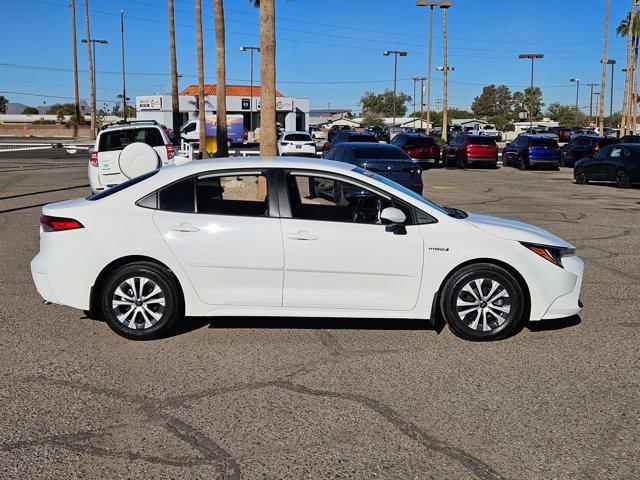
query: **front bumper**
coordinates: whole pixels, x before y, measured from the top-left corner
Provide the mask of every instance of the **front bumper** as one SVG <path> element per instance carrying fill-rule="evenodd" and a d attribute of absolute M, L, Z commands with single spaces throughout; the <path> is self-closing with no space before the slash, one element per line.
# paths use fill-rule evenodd
<path fill-rule="evenodd" d="M 555 319 L 569 317 L 578 313 L 582 310 L 583 305 L 580 299 L 580 293 L 583 279 L 584 263 L 579 257 L 573 255 L 562 258 L 562 263 L 565 270 L 576 276 L 576 281 L 574 287 L 570 292 L 555 299 L 548 308 L 542 319 Z"/>

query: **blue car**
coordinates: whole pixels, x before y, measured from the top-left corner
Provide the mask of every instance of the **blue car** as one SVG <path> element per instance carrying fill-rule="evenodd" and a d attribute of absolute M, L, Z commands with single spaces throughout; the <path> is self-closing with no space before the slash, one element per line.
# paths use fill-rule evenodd
<path fill-rule="evenodd" d="M 323 156 L 324 159 L 337 161 L 352 164 L 385 177 L 420 195 L 423 191 L 422 170 L 418 164 L 402 149 L 393 145 L 374 143 L 355 142 L 353 143 L 344 143 L 336 145 Z M 341 192 L 347 202 L 351 202 L 359 197 L 361 193 L 356 187 L 349 191 Z M 310 186 L 312 193 L 316 192 L 318 196 L 333 194 L 330 188 L 320 185 Z"/>
<path fill-rule="evenodd" d="M 518 169 L 523 170 L 538 166 L 542 167 L 559 168 L 562 152 L 556 140 L 542 135 L 520 135 L 512 142 L 506 144 L 502 154 L 503 166 L 516 166 Z"/>

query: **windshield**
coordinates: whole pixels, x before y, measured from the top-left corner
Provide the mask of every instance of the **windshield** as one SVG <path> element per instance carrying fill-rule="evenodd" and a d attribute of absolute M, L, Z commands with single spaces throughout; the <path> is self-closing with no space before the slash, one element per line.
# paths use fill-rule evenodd
<path fill-rule="evenodd" d="M 413 198 L 445 215 L 450 215 L 445 209 L 434 203 L 429 201 L 420 195 L 387 178 L 372 172 L 356 166 L 352 171 L 353 171 L 374 179 L 403 193 Z"/>

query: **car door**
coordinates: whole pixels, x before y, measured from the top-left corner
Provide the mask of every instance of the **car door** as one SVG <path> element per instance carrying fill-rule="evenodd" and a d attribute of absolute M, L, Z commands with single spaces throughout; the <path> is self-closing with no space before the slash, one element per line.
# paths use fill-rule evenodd
<path fill-rule="evenodd" d="M 158 194 L 158 209 L 154 215 L 154 223 L 171 250 L 183 267 L 202 302 L 214 305 L 262 306 L 281 306 L 284 261 L 281 228 L 276 198 L 266 186 L 268 174 L 261 171 L 243 171 L 214 172 L 184 179 L 160 190 Z"/>
<path fill-rule="evenodd" d="M 599 181 L 603 180 L 604 170 L 605 170 L 604 163 L 607 159 L 611 152 L 612 147 L 607 147 L 600 150 L 589 158 L 584 160 L 587 162 L 584 166 L 583 170 L 588 180 Z"/>
<path fill-rule="evenodd" d="M 281 182 L 291 203 L 281 208 L 285 263 L 283 294 L 283 306 L 288 307 L 335 309 L 408 311 L 414 308 L 417 302 L 424 256 L 422 235 L 417 225 L 411 224 L 412 209 L 389 196 L 369 189 L 366 185 L 337 175 L 294 171 L 284 173 Z M 409 220 L 405 234 L 394 233 L 394 229 L 379 223 L 379 211 L 391 205 L 404 209 Z M 324 186 L 314 197 L 306 188 L 309 182 Z"/>
<path fill-rule="evenodd" d="M 616 181 L 616 173 L 619 168 L 622 167 L 625 160 L 629 153 L 625 148 L 616 146 L 610 147 L 610 153 L 602 160 L 600 168 L 600 179 L 604 181 Z"/>

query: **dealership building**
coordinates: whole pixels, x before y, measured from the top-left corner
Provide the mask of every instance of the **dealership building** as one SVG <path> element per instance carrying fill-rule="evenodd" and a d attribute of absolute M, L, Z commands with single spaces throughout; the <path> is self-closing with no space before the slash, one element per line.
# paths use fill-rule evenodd
<path fill-rule="evenodd" d="M 160 95 L 140 96 L 136 97 L 136 115 L 139 120 L 155 120 L 171 128 L 177 128 L 191 120 L 197 120 L 198 114 L 198 85 L 190 85 L 179 94 L 179 110 L 182 121 L 181 125 L 174 127 L 172 117 L 172 100 L 170 95 Z M 260 86 L 254 86 L 252 91 L 250 86 L 236 85 L 226 85 L 226 106 L 228 115 L 243 115 L 245 129 L 250 130 L 251 126 L 255 129 L 260 126 Z M 307 130 L 309 122 L 309 99 L 286 97 L 281 92 L 276 92 L 276 121 L 286 130 Z M 216 85 L 205 85 L 205 111 L 208 116 L 216 113 Z"/>

